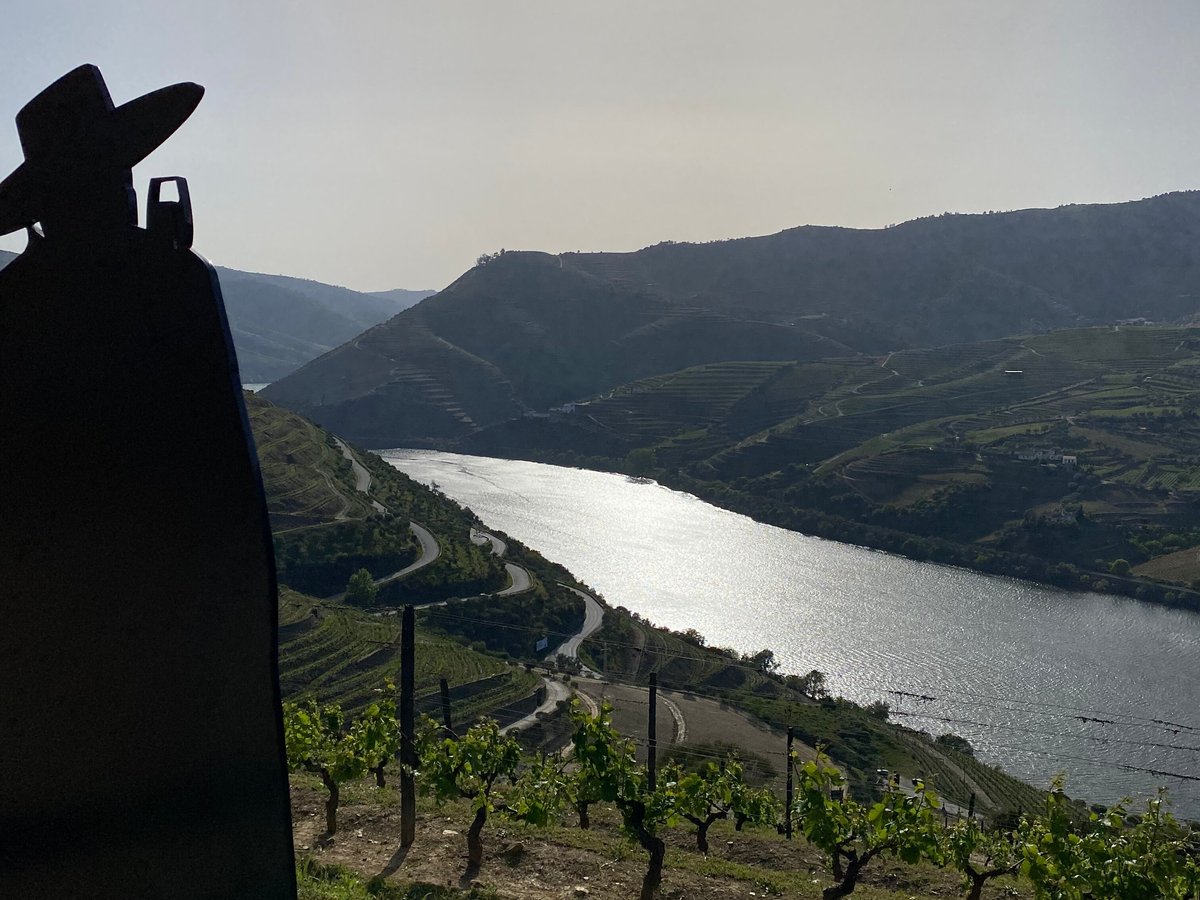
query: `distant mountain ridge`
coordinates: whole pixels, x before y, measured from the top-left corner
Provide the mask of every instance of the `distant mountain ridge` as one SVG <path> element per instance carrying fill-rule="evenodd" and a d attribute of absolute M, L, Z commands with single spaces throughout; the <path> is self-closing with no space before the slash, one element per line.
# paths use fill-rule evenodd
<path fill-rule="evenodd" d="M 592 395 L 647 376 L 725 360 L 807 360 L 951 344 L 1138 318 L 1162 322 L 1185 322 L 1200 312 L 1200 192 L 1183 192 L 1127 203 L 975 215 L 946 214 L 877 230 L 805 226 L 770 235 L 703 244 L 664 243 L 631 253 L 508 253 L 486 259 L 436 296 L 324 355 L 267 389 L 267 398 L 300 411 L 355 441 L 375 447 L 453 440 L 500 421 Z"/>
<path fill-rule="evenodd" d="M 270 382 L 283 377 L 305 363 L 325 353 L 370 327 L 414 305 L 434 292 L 399 289 L 374 293 L 365 293 L 306 279 L 246 272 L 217 266 L 238 358 L 243 383 Z M 0 250 L 0 269 L 17 255 Z"/>

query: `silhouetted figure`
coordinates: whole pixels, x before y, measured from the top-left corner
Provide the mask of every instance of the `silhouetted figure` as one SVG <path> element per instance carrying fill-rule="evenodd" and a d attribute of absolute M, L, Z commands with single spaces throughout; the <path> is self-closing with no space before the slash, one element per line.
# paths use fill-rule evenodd
<path fill-rule="evenodd" d="M 139 229 L 131 168 L 177 129 L 197 106 L 204 90 L 193 84 L 174 85 L 115 108 L 97 68 L 83 65 L 48 87 L 16 116 L 26 162 L 0 184 L 0 235 L 28 227 L 30 246 L 0 274 L 0 736 L 0 897 L 294 897 L 292 845 L 275 657 L 275 576 L 266 508 L 216 272 L 191 251 L 191 215 L 186 183 L 177 178 L 179 201 L 162 203 L 154 182 L 146 230 Z"/>

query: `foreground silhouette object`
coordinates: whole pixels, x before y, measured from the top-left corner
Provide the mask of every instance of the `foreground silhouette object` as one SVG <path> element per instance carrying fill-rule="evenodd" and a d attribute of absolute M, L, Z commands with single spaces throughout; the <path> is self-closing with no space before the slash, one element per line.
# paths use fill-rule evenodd
<path fill-rule="evenodd" d="M 203 95 L 199 85 L 177 84 L 115 108 L 97 68 L 86 65 L 65 75 L 30 102 L 16 117 L 26 161 L 0 184 L 0 235 L 27 227 L 30 246 L 0 274 L 0 603 L 0 897 L 295 897 L 291 833 L 275 659 L 275 576 L 265 503 L 216 273 L 192 251 L 190 198 L 182 178 L 152 181 L 146 231 L 138 228 L 131 168 L 184 123 Z M 159 196 L 164 183 L 174 180 L 180 199 L 167 203 Z"/>

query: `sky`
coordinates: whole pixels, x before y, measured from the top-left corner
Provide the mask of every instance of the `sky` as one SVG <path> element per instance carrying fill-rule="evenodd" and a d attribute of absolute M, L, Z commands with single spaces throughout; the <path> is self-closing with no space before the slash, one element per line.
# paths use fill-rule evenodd
<path fill-rule="evenodd" d="M 768 233 L 803 224 L 877 228 L 924 215 L 1123 201 L 1200 185 L 1200 3 L 1157 0 L 1067 2 L 787 0 L 722 2 L 467 0 L 452 2 L 112 0 L 102 3 L 12 2 L 0 15 L 0 178 L 23 159 L 12 116 L 59 75 L 86 61 L 99 65 L 117 104 L 169 83 L 195 80 L 208 90 L 193 118 L 134 171 L 140 195 L 152 175 L 187 176 L 196 217 L 196 250 L 220 265 L 311 278 L 363 290 L 444 288 L 485 252 L 499 249 L 632 250 L 664 240 L 701 241 Z M 10 235 L 0 247 L 19 251 L 25 239 Z"/>

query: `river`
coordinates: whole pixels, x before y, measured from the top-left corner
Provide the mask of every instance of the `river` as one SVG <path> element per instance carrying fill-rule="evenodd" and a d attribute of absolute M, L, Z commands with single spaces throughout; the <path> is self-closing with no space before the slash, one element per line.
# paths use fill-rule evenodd
<path fill-rule="evenodd" d="M 1149 795 L 1160 783 L 1168 786 L 1178 814 L 1200 819 L 1200 782 L 1129 770 L 1125 766 L 1200 777 L 1200 615 L 1103 595 L 1062 592 L 1023 582 L 908 559 L 772 527 L 655 484 L 639 484 L 619 475 L 540 464 L 425 451 L 380 451 L 393 466 L 470 507 L 486 522 L 561 563 L 606 598 L 671 629 L 696 628 L 711 643 L 750 653 L 769 646 L 787 673 L 819 669 L 828 674 L 833 691 L 860 702 L 885 699 L 896 714 L 893 720 L 934 733 L 952 731 L 970 739 L 979 757 L 1035 784 L 1045 785 L 1056 772 L 1067 772 L 1067 792 L 1096 803 Z M 920 701 L 895 690 L 937 699 Z"/>

